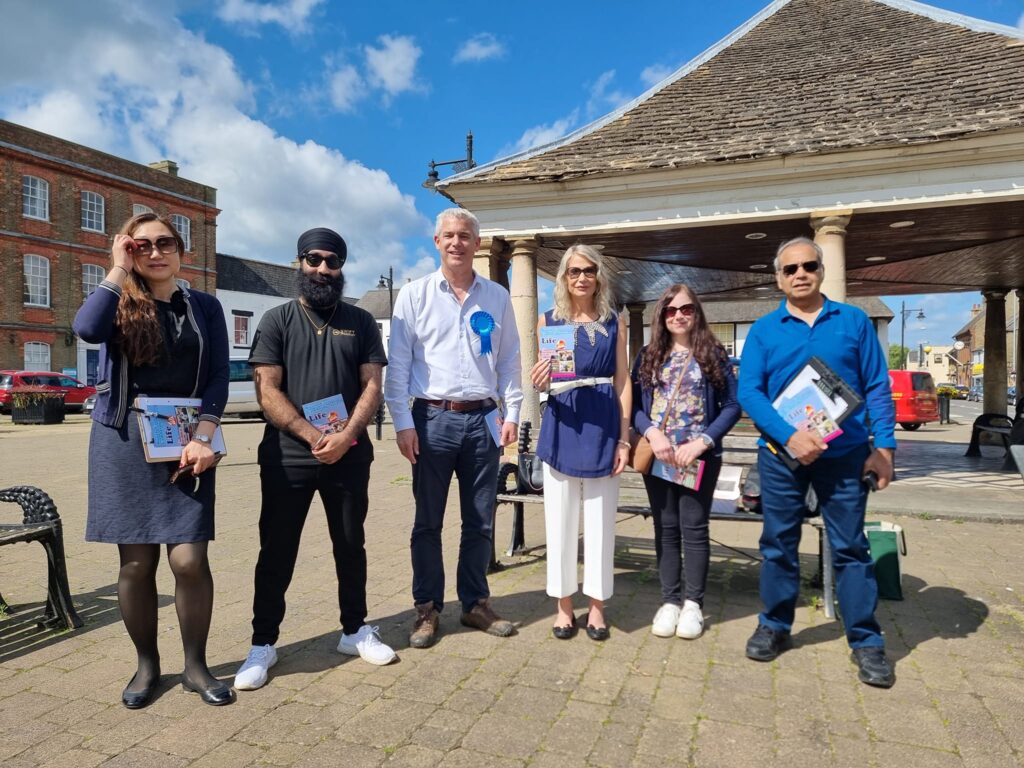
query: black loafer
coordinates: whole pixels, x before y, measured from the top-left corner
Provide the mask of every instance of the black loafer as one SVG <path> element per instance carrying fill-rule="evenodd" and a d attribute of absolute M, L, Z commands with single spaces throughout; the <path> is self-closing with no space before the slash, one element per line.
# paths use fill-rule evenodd
<path fill-rule="evenodd" d="M 198 693 L 203 702 L 212 706 L 221 706 L 231 704 L 235 699 L 235 695 L 231 687 L 221 681 L 209 688 L 202 688 L 191 684 L 188 680 L 182 677 L 182 686 L 185 691 Z"/>
<path fill-rule="evenodd" d="M 764 624 L 759 624 L 752 636 L 748 640 L 745 651 L 747 657 L 753 660 L 767 662 L 775 659 L 782 652 L 791 647 L 791 633 L 781 630 L 776 630 Z"/>
<path fill-rule="evenodd" d="M 129 709 L 140 709 L 145 707 L 152 701 L 159 684 L 160 676 L 158 672 L 150 685 L 139 691 L 129 691 L 127 687 L 122 694 L 122 705 Z M 130 686 L 135 679 L 134 675 L 128 685 Z"/>
<path fill-rule="evenodd" d="M 610 636 L 610 632 L 607 626 L 603 627 L 596 627 L 588 623 L 588 614 L 582 614 L 579 618 L 578 622 L 581 626 L 586 624 L 586 634 L 592 641 L 602 642 L 608 640 Z"/>
<path fill-rule="evenodd" d="M 882 647 L 864 647 L 852 650 L 851 658 L 858 665 L 858 676 L 860 681 L 868 685 L 884 688 L 891 688 L 895 682 L 895 672 Z"/>
<path fill-rule="evenodd" d="M 577 626 L 574 624 L 563 626 L 552 626 L 552 635 L 557 639 L 566 640 L 573 638 L 577 633 Z"/>

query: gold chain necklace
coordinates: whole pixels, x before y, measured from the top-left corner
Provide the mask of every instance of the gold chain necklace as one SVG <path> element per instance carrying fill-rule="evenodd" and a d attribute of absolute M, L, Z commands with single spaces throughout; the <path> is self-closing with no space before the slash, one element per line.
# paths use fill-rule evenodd
<path fill-rule="evenodd" d="M 311 317 L 303 304 L 299 301 L 299 305 L 307 319 L 315 330 L 318 336 L 322 336 L 325 329 L 333 319 L 337 309 L 338 303 L 335 304 L 331 315 L 323 325 L 318 327 Z"/>

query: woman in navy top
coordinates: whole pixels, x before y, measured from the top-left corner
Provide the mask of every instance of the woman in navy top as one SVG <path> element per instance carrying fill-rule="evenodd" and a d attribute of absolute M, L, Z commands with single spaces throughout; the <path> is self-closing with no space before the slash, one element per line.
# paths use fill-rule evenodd
<path fill-rule="evenodd" d="M 609 637 L 603 604 L 613 593 L 614 524 L 618 500 L 618 476 L 626 466 L 629 446 L 625 439 L 631 408 L 625 320 L 615 312 L 614 299 L 600 253 L 588 245 L 574 245 L 563 254 L 555 280 L 554 307 L 539 318 L 539 336 L 560 326 L 564 348 L 549 358 L 543 354 L 530 373 L 535 388 L 549 393 L 536 453 L 544 463 L 544 497 L 547 543 L 547 593 L 558 599 L 553 635 L 562 640 L 574 636 L 576 624 L 571 599 L 578 589 L 577 560 L 580 508 L 584 518 L 584 592 L 590 599 L 590 609 L 586 619 L 587 635 L 597 641 Z"/>
<path fill-rule="evenodd" d="M 699 300 L 686 285 L 676 284 L 666 290 L 655 306 L 651 327 L 651 343 L 640 351 L 633 368 L 633 428 L 648 439 L 657 460 L 652 472 L 644 476 L 655 527 L 655 545 L 663 602 L 653 621 L 652 632 L 657 636 L 696 639 L 704 632 L 702 608 L 710 558 L 709 519 L 712 496 L 720 470 L 723 438 L 739 418 L 740 410 L 736 397 L 736 380 L 725 350 L 710 331 Z M 703 468 L 696 491 L 688 486 L 685 469 L 703 460 Z M 685 602 L 681 581 L 685 569 Z"/>

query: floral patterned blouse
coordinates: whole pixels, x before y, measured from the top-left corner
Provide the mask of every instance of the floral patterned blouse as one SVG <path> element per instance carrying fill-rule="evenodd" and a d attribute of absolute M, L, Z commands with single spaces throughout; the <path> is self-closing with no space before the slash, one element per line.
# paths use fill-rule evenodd
<path fill-rule="evenodd" d="M 687 366 L 690 350 L 672 351 L 663 366 L 660 378 L 662 382 L 653 390 L 653 399 L 650 417 L 655 425 L 661 425 L 667 407 L 669 412 L 662 430 L 675 447 L 704 431 L 703 375 L 696 361 Z M 685 380 L 679 385 L 680 377 L 685 374 Z M 680 389 L 672 400 L 678 383 Z"/>

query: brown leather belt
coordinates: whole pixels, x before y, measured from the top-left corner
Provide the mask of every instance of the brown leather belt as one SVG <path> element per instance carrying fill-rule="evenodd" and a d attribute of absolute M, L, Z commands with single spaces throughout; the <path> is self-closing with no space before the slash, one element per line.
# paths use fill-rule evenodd
<path fill-rule="evenodd" d="M 489 407 L 494 404 L 493 400 L 489 398 L 481 400 L 462 401 L 456 400 L 433 400 L 416 398 L 416 403 L 422 403 L 426 405 L 456 412 L 470 412 Z"/>

